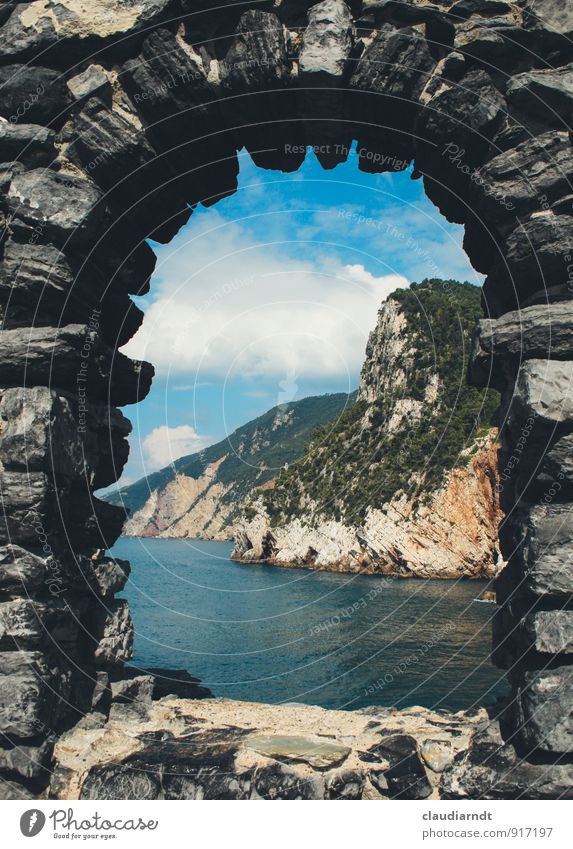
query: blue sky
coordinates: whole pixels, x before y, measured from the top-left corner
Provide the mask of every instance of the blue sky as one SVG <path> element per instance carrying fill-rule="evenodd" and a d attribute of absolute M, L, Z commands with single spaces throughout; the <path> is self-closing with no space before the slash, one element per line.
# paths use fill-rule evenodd
<path fill-rule="evenodd" d="M 155 363 L 156 377 L 148 399 L 124 410 L 133 423 L 130 459 L 121 481 L 124 486 L 180 457 L 211 444 L 276 404 L 315 394 L 353 390 L 357 386 L 368 333 L 373 329 L 381 302 L 396 288 L 427 277 L 451 277 L 480 285 L 483 278 L 472 269 L 462 248 L 463 228 L 448 223 L 425 197 L 421 180 L 412 180 L 409 172 L 372 175 L 359 172 L 356 154 L 332 171 L 323 171 L 311 152 L 295 175 L 259 170 L 243 151 L 238 192 L 210 209 L 198 208 L 170 245 L 153 245 L 159 257 L 149 296 L 136 300 L 146 314 L 142 329 L 123 349 L 128 355 Z"/>

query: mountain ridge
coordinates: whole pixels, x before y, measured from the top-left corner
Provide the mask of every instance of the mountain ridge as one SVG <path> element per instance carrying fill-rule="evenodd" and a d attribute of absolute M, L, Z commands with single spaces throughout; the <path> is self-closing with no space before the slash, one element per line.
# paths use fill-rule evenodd
<path fill-rule="evenodd" d="M 215 536 L 219 538 L 232 538 L 232 532 L 229 524 L 238 512 L 244 498 L 252 490 L 269 484 L 285 464 L 293 463 L 302 455 L 305 445 L 317 427 L 334 421 L 353 401 L 357 392 L 349 393 L 334 393 L 309 397 L 277 405 L 234 431 L 227 437 L 202 450 L 175 460 L 172 464 L 106 496 L 105 500 L 113 504 L 122 504 L 131 512 L 123 535 L 142 536 L 168 535 L 167 531 L 192 510 L 211 492 L 221 503 L 223 510 L 222 520 L 209 531 L 207 520 L 204 529 L 197 528 L 198 535 Z M 178 511 L 176 519 L 165 514 L 168 504 L 160 505 L 160 499 L 162 492 L 173 509 Z M 159 510 L 162 514 L 158 526 L 153 517 Z M 183 536 L 193 529 L 180 527 Z M 215 512 L 217 505 L 212 505 Z"/>

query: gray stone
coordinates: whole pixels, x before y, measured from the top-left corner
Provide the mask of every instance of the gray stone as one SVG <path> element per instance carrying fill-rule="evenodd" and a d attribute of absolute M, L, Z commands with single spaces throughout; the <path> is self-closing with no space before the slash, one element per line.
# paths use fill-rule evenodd
<path fill-rule="evenodd" d="M 170 696 L 181 699 L 198 699 L 209 698 L 213 696 L 209 689 L 200 685 L 200 680 L 184 670 L 177 670 L 161 668 L 151 668 L 129 667 L 140 674 L 151 675 L 154 681 L 153 699 L 158 700 Z"/>
<path fill-rule="evenodd" d="M 109 710 L 109 721 L 115 723 L 140 724 L 150 721 L 149 705 L 144 702 L 138 701 L 132 702 L 113 702 Z"/>
<path fill-rule="evenodd" d="M 524 10 L 524 23 L 526 27 L 537 31 L 545 29 L 569 37 L 573 36 L 573 9 L 570 4 L 561 0 L 524 0 L 523 4 Z"/>
<path fill-rule="evenodd" d="M 0 68 L 0 87 L 2 94 L 0 109 L 0 116 L 6 118 L 13 124 L 36 124 L 44 126 L 60 126 L 66 119 L 69 106 L 72 100 L 63 75 L 59 72 L 51 69 L 25 65 L 9 65 Z M 6 56 L 3 46 L 5 38 L 6 27 L 2 27 L 0 33 L 0 55 Z"/>
<path fill-rule="evenodd" d="M 78 376 L 85 371 L 84 378 L 80 383 L 88 398 L 117 405 L 134 403 L 146 396 L 150 388 L 154 369 L 150 364 L 131 360 L 120 352 L 114 352 L 99 340 L 97 331 L 85 325 L 72 324 L 61 327 L 20 328 L 4 330 L 0 333 L 0 379 L 5 383 L 20 386 L 26 384 L 53 385 L 78 391 Z"/>
<path fill-rule="evenodd" d="M 124 704 L 128 704 L 134 702 L 151 703 L 152 699 L 154 684 L 154 680 L 152 676 L 140 675 L 135 676 L 119 680 L 111 683 L 111 692 L 112 702 Z"/>
<path fill-rule="evenodd" d="M 171 0 L 100 0 L 97 10 L 79 0 L 47 0 L 43 3 L 31 2 L 18 4 L 0 31 L 0 54 L 12 61 L 32 61 L 41 55 L 44 61 L 61 63 L 72 66 L 84 57 L 92 57 L 94 53 L 113 43 L 119 55 L 134 49 L 130 37 L 168 20 L 175 3 Z"/>
<path fill-rule="evenodd" d="M 26 787 L 24 785 L 17 782 L 0 777 L 0 800 L 31 800 L 35 798 L 32 792 Z"/>
<path fill-rule="evenodd" d="M 100 711 L 104 711 L 108 708 L 111 697 L 110 679 L 108 673 L 102 670 L 97 670 L 94 675 L 93 688 L 90 700 L 91 713 L 89 714 L 97 720 Z"/>
<path fill-rule="evenodd" d="M 424 175 L 424 183 L 427 195 L 448 219 L 464 223 L 468 215 L 468 208 L 462 200 L 468 196 L 470 188 L 470 173 L 488 158 L 489 142 L 501 125 L 506 108 L 505 101 L 488 74 L 481 70 L 469 70 L 458 84 L 444 83 L 430 100 L 426 102 L 416 127 L 416 169 Z"/>
<path fill-rule="evenodd" d="M 555 753 L 573 754 L 573 666 L 562 666 L 549 669 L 525 672 L 519 690 L 517 707 L 519 735 L 526 749 L 535 752 L 540 750 Z"/>
<path fill-rule="evenodd" d="M 113 665 L 129 660 L 132 656 L 133 649 L 134 629 L 129 609 L 128 602 L 121 600 L 110 600 L 99 604 L 95 613 L 94 625 L 91 631 L 96 644 L 94 654 L 96 661 L 101 663 Z"/>
<path fill-rule="evenodd" d="M 479 323 L 478 328 L 479 346 L 485 354 L 503 357 L 513 357 L 524 359 L 546 357 L 550 359 L 573 358 L 573 302 L 559 302 L 541 305 L 537 305 L 506 313 L 497 320 L 482 319 Z"/>
<path fill-rule="evenodd" d="M 47 610 L 46 605 L 26 599 L 17 599 L 5 602 L 0 602 L 0 650 L 13 650 L 35 648 L 47 639 L 47 630 L 44 621 Z"/>
<path fill-rule="evenodd" d="M 573 111 L 573 63 L 563 67 L 552 69 L 533 70 L 511 77 L 507 87 L 507 98 L 510 105 L 519 108 L 547 126 L 563 127 L 563 120 L 568 121 Z"/>
<path fill-rule="evenodd" d="M 472 15 L 488 16 L 489 15 L 502 15 L 512 11 L 512 5 L 504 0 L 457 0 L 451 7 L 448 14 L 451 18 L 458 20 L 463 20 L 468 18 Z"/>
<path fill-rule="evenodd" d="M 28 595 L 37 593 L 44 585 L 47 572 L 46 561 L 32 553 L 18 546 L 10 545 L 0 546 L 0 593 L 8 595 Z"/>
<path fill-rule="evenodd" d="M 535 505 L 523 514 L 524 522 L 523 528 L 524 536 L 521 549 L 515 553 L 525 575 L 526 586 L 534 595 L 568 599 L 573 592 L 573 511 L 570 504 Z"/>
<path fill-rule="evenodd" d="M 81 477 L 85 470 L 85 461 L 82 455 L 82 444 L 77 438 L 78 422 L 72 411 L 70 401 L 46 387 L 32 387 L 27 389 L 17 388 L 4 390 L 0 399 L 0 455 L 5 468 L 35 471 L 53 472 L 58 475 Z"/>
<path fill-rule="evenodd" d="M 146 134 L 155 149 L 164 152 L 164 158 L 173 168 L 178 180 L 170 183 L 170 189 L 180 191 L 186 202 L 191 204 L 200 201 L 209 206 L 216 202 L 223 195 L 236 190 L 238 167 L 235 144 L 231 133 L 221 133 L 221 114 L 215 90 L 209 82 L 203 68 L 194 61 L 170 32 L 162 29 L 152 33 L 145 39 L 140 56 L 123 64 L 121 80 L 133 104 L 146 125 Z M 193 161 L 193 168 L 189 168 L 189 161 Z"/>
<path fill-rule="evenodd" d="M 515 19 L 513 15 L 491 18 L 487 17 L 473 16 L 466 22 L 457 27 L 455 32 L 454 45 L 455 50 L 463 53 L 468 63 L 481 63 L 490 68 L 494 67 L 500 69 L 514 66 L 522 55 L 522 49 L 516 34 L 520 32 L 515 26 Z"/>
<path fill-rule="evenodd" d="M 530 644 L 539 652 L 552 654 L 569 653 L 573 652 L 573 611 L 565 610 L 558 610 L 554 611 L 538 611 L 527 616 L 525 620 L 525 633 Z"/>
<path fill-rule="evenodd" d="M 502 228 L 511 229 L 518 225 L 518 220 L 539 210 L 541 203 L 546 208 L 571 192 L 571 174 L 573 170 L 573 149 L 568 133 L 564 131 L 553 130 L 523 142 L 513 149 L 499 154 L 477 171 L 476 178 L 472 183 L 471 202 L 490 223 Z"/>
<path fill-rule="evenodd" d="M 456 758 L 453 764 L 444 771 L 440 786 L 440 798 L 451 800 L 460 799 L 573 799 L 573 765 L 562 763 L 553 764 L 531 763 L 519 756 L 513 747 L 505 743 L 496 722 L 492 722 L 475 736 L 469 749 Z"/>
<path fill-rule="evenodd" d="M 54 159 L 56 155 L 55 144 L 55 133 L 47 128 L 32 124 L 14 124 L 10 122 L 0 121 L 0 161 L 5 162 L 12 160 L 17 160 L 32 168 L 49 165 Z"/>
<path fill-rule="evenodd" d="M 45 387 L 6 389 L 0 397 L 0 455 L 5 469 L 17 470 L 40 471 L 60 479 L 66 478 L 91 481 L 96 488 L 115 482 L 129 455 L 129 446 L 125 438 L 132 429 L 128 420 L 116 409 L 84 404 L 85 411 L 79 416 L 77 401 Z"/>
<path fill-rule="evenodd" d="M 246 739 L 243 743 L 245 747 L 272 758 L 290 761 L 301 761 L 317 768 L 328 768 L 339 764 L 347 758 L 351 751 L 349 747 L 333 741 L 312 738 L 273 734 L 274 735 L 255 735 Z"/>
<path fill-rule="evenodd" d="M 16 539 L 21 543 L 44 550 L 48 554 L 52 554 L 52 547 L 57 545 L 58 539 L 67 541 L 69 545 L 107 549 L 112 546 L 119 536 L 126 517 L 125 510 L 94 498 L 85 482 L 74 487 L 57 484 L 42 472 L 17 472 L 0 470 L 0 488 L 4 509 L 4 521 L 0 522 L 0 544 L 7 544 Z M 66 578 L 63 584 L 59 581 L 54 582 L 59 585 L 54 589 L 50 585 L 50 592 L 60 597 L 70 588 Z"/>
<path fill-rule="evenodd" d="M 327 798 L 331 799 L 358 800 L 362 799 L 366 778 L 364 771 L 360 770 L 341 769 L 331 771 L 325 775 L 325 782 Z"/>
<path fill-rule="evenodd" d="M 178 183 L 174 181 L 164 158 L 160 157 L 150 143 L 145 133 L 124 115 L 110 108 L 98 98 L 90 98 L 75 119 L 75 136 L 68 153 L 96 183 L 106 191 L 106 199 L 113 207 L 115 216 L 128 211 L 131 226 L 142 238 L 152 234 L 157 241 L 168 241 L 187 221 L 192 213 Z"/>
<path fill-rule="evenodd" d="M 84 241 L 94 235 L 95 228 L 102 222 L 105 209 L 102 200 L 102 193 L 91 179 L 40 169 L 35 169 L 15 176 L 11 183 L 8 195 L 8 207 L 17 221 L 35 229 L 45 239 L 51 239 L 58 244 L 66 244 L 70 241 Z"/>
<path fill-rule="evenodd" d="M 573 423 L 573 361 L 531 359 L 522 363 L 518 373 L 513 402 L 514 409 L 524 421 L 531 417 L 540 425 L 559 425 Z"/>
<path fill-rule="evenodd" d="M 98 589 L 102 596 L 109 597 L 119 592 L 124 588 L 130 573 L 131 567 L 128 561 L 118 559 L 110 557 L 105 557 L 90 564 Z"/>
<path fill-rule="evenodd" d="M 116 800 L 154 800 L 159 798 L 161 786 L 159 776 L 145 769 L 127 768 L 122 765 L 111 765 L 104 768 L 91 770 L 82 786 L 81 799 L 103 800 L 107 799 Z"/>
<path fill-rule="evenodd" d="M 61 710 L 60 699 L 65 699 L 68 693 L 67 684 L 68 678 L 63 676 L 49 663 L 44 655 L 38 652 L 19 651 L 17 652 L 0 652 L 0 673 L 3 677 L 3 683 L 0 689 L 0 726 L 2 733 L 21 738 L 29 738 L 44 734 L 54 728 L 58 721 Z"/>
<path fill-rule="evenodd" d="M 432 791 L 423 763 L 418 754 L 416 740 L 411 736 L 404 733 L 382 738 L 381 742 L 371 747 L 365 755 L 361 755 L 361 759 L 372 763 L 382 761 L 384 777 L 388 785 L 388 794 L 390 798 L 411 799 L 423 799 L 428 797 Z"/>
<path fill-rule="evenodd" d="M 303 86 L 322 86 L 340 83 L 349 70 L 348 61 L 354 42 L 355 30 L 350 10 L 344 0 L 324 0 L 310 7 L 308 18 L 308 23 L 303 35 L 299 55 L 299 67 L 300 81 Z"/>
<path fill-rule="evenodd" d="M 121 325 L 129 325 L 128 332 L 132 332 L 132 323 L 129 311 L 134 307 L 122 285 L 121 276 L 116 277 L 117 285 L 109 289 L 109 277 L 88 260 L 79 261 L 77 257 L 66 254 L 52 245 L 38 243 L 32 238 L 19 242 L 12 238 L 6 241 L 3 260 L 0 269 L 0 296 L 3 306 L 4 328 L 31 323 L 31 315 L 35 325 L 52 324 L 56 315 L 61 325 L 77 321 L 82 322 L 96 310 L 101 311 L 103 306 L 102 331 L 111 343 L 124 344 L 120 340 L 125 338 L 125 331 Z"/>
<path fill-rule="evenodd" d="M 573 217 L 566 215 L 556 215 L 550 210 L 533 215 L 521 222 L 519 227 L 512 231 L 496 252 L 498 257 L 483 286 L 484 302 L 490 315 L 496 317 L 505 312 L 537 303 L 545 303 L 549 300 L 570 299 L 571 295 L 569 290 L 568 253 L 564 246 L 568 245 L 573 238 Z"/>
<path fill-rule="evenodd" d="M 241 17 L 229 50 L 219 63 L 222 91 L 224 95 L 221 106 L 225 118 L 237 136 L 237 144 L 243 143 L 258 166 L 291 171 L 299 167 L 306 153 L 305 141 L 297 121 L 292 121 L 297 115 L 296 95 L 292 85 L 292 59 L 289 54 L 284 28 L 276 15 L 256 9 L 245 12 Z"/>
<path fill-rule="evenodd" d="M 420 105 L 420 97 L 435 67 L 436 63 L 430 52 L 428 44 L 415 29 L 409 27 L 398 30 L 386 25 L 377 34 L 358 62 L 349 82 L 351 96 L 348 101 L 348 108 L 352 117 L 357 123 L 356 133 L 359 141 L 359 150 L 388 155 L 388 165 L 383 160 L 376 168 L 376 163 L 362 156 L 359 161 L 361 169 L 371 171 L 396 170 L 406 167 L 413 154 L 413 142 L 411 136 Z M 374 114 L 381 117 L 375 122 L 383 125 L 384 129 L 375 126 L 368 129 Z M 387 127 L 394 127 L 398 131 L 393 138 Z"/>
<path fill-rule="evenodd" d="M 42 473 L 23 473 L 7 471 L 0 471 L 0 490 L 3 506 L 3 517 L 0 523 L 0 543 L 9 545 L 13 540 L 40 548 L 44 539 L 44 527 L 52 528 L 52 524 L 56 519 L 58 506 L 62 493 L 58 493 L 50 483 L 46 475 Z"/>
<path fill-rule="evenodd" d="M 9 747 L 0 746 L 0 771 L 15 774 L 25 779 L 46 779 L 50 776 L 49 765 L 53 747 L 51 742 L 46 741 L 37 745 L 16 745 Z"/>
<path fill-rule="evenodd" d="M 423 760 L 428 767 L 434 772 L 441 773 L 453 762 L 454 756 L 452 745 L 450 741 L 444 740 L 427 739 L 420 747 L 420 753 Z"/>
<path fill-rule="evenodd" d="M 80 101 L 86 100 L 93 96 L 100 96 L 111 95 L 111 86 L 109 77 L 102 66 L 97 64 L 93 64 L 80 73 L 67 80 L 67 84 L 75 100 Z"/>

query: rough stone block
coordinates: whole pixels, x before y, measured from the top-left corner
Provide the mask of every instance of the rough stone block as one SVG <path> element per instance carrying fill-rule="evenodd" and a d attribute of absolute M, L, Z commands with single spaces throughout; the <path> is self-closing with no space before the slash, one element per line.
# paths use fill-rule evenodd
<path fill-rule="evenodd" d="M 46 63 L 55 63 L 70 66 L 113 45 L 115 55 L 121 56 L 134 50 L 137 34 L 170 19 L 170 14 L 176 6 L 173 0 L 98 0 L 97 9 L 81 0 L 45 0 L 45 2 L 18 3 L 11 15 L 0 31 L 0 53 L 9 61 L 24 61 L 35 60 L 40 54 Z"/>
<path fill-rule="evenodd" d="M 44 641 L 49 641 L 45 621 L 47 609 L 45 605 L 25 599 L 17 599 L 0 603 L 0 650 L 16 650 L 24 648 L 28 649 L 37 647 Z"/>
<path fill-rule="evenodd" d="M 91 631 L 96 644 L 95 651 L 95 658 L 98 662 L 108 664 L 118 664 L 131 659 L 133 647 L 134 629 L 127 601 L 112 600 L 100 604 L 95 612 L 94 625 Z"/>
<path fill-rule="evenodd" d="M 24 225 L 28 228 L 33 228 L 44 239 L 63 245 L 71 241 L 84 242 L 94 236 L 97 228 L 102 222 L 105 211 L 102 192 L 91 179 L 44 169 L 34 169 L 15 176 L 11 182 L 7 200 L 9 208 L 14 217 L 13 226 Z"/>
<path fill-rule="evenodd" d="M 35 745 L 22 745 L 18 744 L 8 747 L 3 740 L 0 750 L 0 770 L 17 775 L 25 779 L 41 779 L 48 780 L 50 775 L 49 767 L 53 745 L 48 741 Z"/>
<path fill-rule="evenodd" d="M 477 172 L 476 179 L 472 184 L 471 203 L 487 220 L 489 224 L 510 230 L 516 227 L 521 219 L 538 211 L 541 202 L 547 207 L 571 192 L 570 174 L 573 170 L 573 148 L 567 132 L 555 130 L 529 139 L 516 147 L 493 158 Z"/>
<path fill-rule="evenodd" d="M 527 616 L 525 620 L 525 633 L 531 646 L 538 652 L 552 654 L 573 653 L 573 611 L 565 610 L 556 610 L 554 611 L 538 611 Z"/>
<path fill-rule="evenodd" d="M 114 352 L 98 338 L 98 332 L 87 325 L 71 324 L 63 327 L 18 328 L 0 332 L 0 380 L 9 385 L 48 385 L 77 392 L 79 397 L 119 406 L 137 402 L 146 396 L 150 388 L 154 370 L 149 363 L 133 361 L 120 352 Z"/>
<path fill-rule="evenodd" d="M 101 96 L 111 95 L 111 88 L 110 79 L 102 66 L 97 64 L 93 64 L 88 66 L 85 70 L 67 80 L 67 84 L 75 100 L 79 101 L 83 101 L 95 96 L 103 97 Z"/>
<path fill-rule="evenodd" d="M 59 127 L 66 120 L 68 108 L 72 101 L 63 76 L 60 72 L 47 68 L 24 65 L 9 65 L 0 68 L 0 88 L 2 92 L 0 115 L 13 124 L 34 124 Z M 0 54 L 5 59 L 4 45 L 7 25 L 0 29 Z"/>
<path fill-rule="evenodd" d="M 44 587 L 47 574 L 46 560 L 18 546 L 10 545 L 0 546 L 0 593 L 7 595 L 26 595 L 35 594 Z"/>
<path fill-rule="evenodd" d="M 21 738 L 36 737 L 53 729 L 57 723 L 61 710 L 60 699 L 65 699 L 69 691 L 66 685 L 66 678 L 52 666 L 44 655 L 38 652 L 20 651 L 16 652 L 0 652 L 0 674 L 4 677 L 0 693 L 0 727 L 5 734 Z"/>
<path fill-rule="evenodd" d="M 519 690 L 517 710 L 517 720 L 521 738 L 527 751 L 538 752 L 538 750 L 555 753 L 573 754 L 573 666 L 561 666 L 556 668 L 525 672 Z"/>
<path fill-rule="evenodd" d="M 573 591 L 573 512 L 570 504 L 537 505 L 513 519 L 517 529 L 516 537 L 522 536 L 522 544 L 517 543 L 513 559 L 519 563 L 528 590 L 535 595 L 569 599 Z"/>
<path fill-rule="evenodd" d="M 573 427 L 573 361 L 564 361 L 532 359 L 522 363 L 518 373 L 513 404 L 514 413 L 524 421 L 532 417 L 537 424 L 549 426 L 562 425 L 569 428 Z"/>
<path fill-rule="evenodd" d="M 0 161 L 8 162 L 17 160 L 32 168 L 49 165 L 56 156 L 54 132 L 41 126 L 30 124 L 16 124 L 0 121 Z"/>

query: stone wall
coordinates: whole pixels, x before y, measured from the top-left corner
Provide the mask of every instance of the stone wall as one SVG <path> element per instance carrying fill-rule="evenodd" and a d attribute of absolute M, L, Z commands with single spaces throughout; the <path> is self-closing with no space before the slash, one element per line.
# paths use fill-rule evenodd
<path fill-rule="evenodd" d="M 210 205 L 236 189 L 237 149 L 246 146 L 257 165 L 289 171 L 298 168 L 310 143 L 326 169 L 347 157 L 350 141 L 357 138 L 360 167 L 373 173 L 415 165 L 414 175 L 447 219 L 465 224 L 465 248 L 474 266 L 485 274 L 484 319 L 477 334 L 471 379 L 482 386 L 488 379 L 503 391 L 501 468 L 504 521 L 499 542 L 509 565 L 500 579 L 495 661 L 507 669 L 513 688 L 502 725 L 520 756 L 551 762 L 571 752 L 573 736 L 571 569 L 573 476 L 569 449 L 573 435 L 571 297 L 573 278 L 572 142 L 568 123 L 573 111 L 573 8 L 556 0 L 388 0 L 384 2 L 272 0 L 218 4 L 216 0 L 98 0 L 89 6 L 78 0 L 36 0 L 30 3 L 4 2 L 0 7 L 0 282 L 3 331 L 0 346 L 0 478 L 4 516 L 0 554 L 0 707 L 2 794 L 38 793 L 48 781 L 52 742 L 89 709 L 104 704 L 130 656 L 133 630 L 126 603 L 115 599 L 130 568 L 103 555 L 120 534 L 125 512 L 95 499 L 93 490 L 116 481 L 127 458 L 129 423 L 116 408 L 139 401 L 149 391 L 153 366 L 131 361 L 116 350 L 134 334 L 144 317 L 129 296 L 146 292 L 156 259 L 144 239 L 167 243 L 200 203 Z"/>

